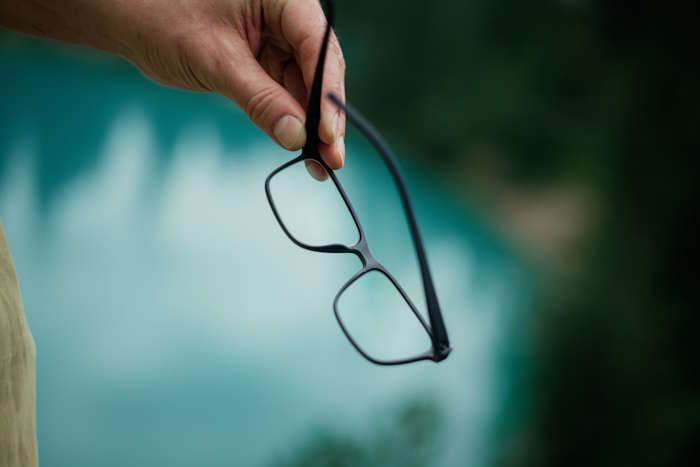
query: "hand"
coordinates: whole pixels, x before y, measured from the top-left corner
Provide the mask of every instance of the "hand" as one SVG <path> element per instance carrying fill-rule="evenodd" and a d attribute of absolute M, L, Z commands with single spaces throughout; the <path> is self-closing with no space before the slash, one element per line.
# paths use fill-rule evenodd
<path fill-rule="evenodd" d="M 120 54 L 137 65 L 146 75 L 163 84 L 193 90 L 218 92 L 236 102 L 255 124 L 286 149 L 296 150 L 302 147 L 306 139 L 304 123 L 307 94 L 310 89 L 326 24 L 324 14 L 317 0 L 35 0 L 5 0 L 0 3 L 0 25 L 28 33 L 95 47 Z M 323 99 L 319 132 L 321 156 L 331 169 L 341 168 L 344 163 L 345 117 L 327 99 Z M 344 78 L 345 64 L 337 38 L 332 34 L 326 58 L 323 95 L 333 92 L 345 99 Z M 315 164 L 308 168 L 316 178 L 325 178 L 325 172 Z"/>
<path fill-rule="evenodd" d="M 152 79 L 165 84 L 187 89 L 218 92 L 235 101 L 246 113 L 252 121 L 283 147 L 289 150 L 299 150 L 306 140 L 304 121 L 307 96 L 310 89 L 327 20 L 317 0 L 214 0 L 202 1 L 144 0 L 129 16 L 132 21 L 123 54 Z M 342 167 L 344 162 L 345 117 L 328 99 L 323 99 L 319 137 L 323 143 L 320 148 L 322 158 L 333 170 Z M 331 91 L 344 98 L 344 80 L 345 64 L 337 38 L 331 35 L 325 67 L 323 95 Z M 325 174 L 316 164 L 308 169 L 317 178 L 325 178 Z"/>

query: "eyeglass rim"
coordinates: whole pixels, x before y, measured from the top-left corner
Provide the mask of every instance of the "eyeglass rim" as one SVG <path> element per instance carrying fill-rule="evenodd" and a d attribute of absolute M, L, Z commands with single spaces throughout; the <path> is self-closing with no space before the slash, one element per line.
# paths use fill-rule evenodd
<path fill-rule="evenodd" d="M 373 264 L 367 264 L 350 278 L 340 289 L 335 296 L 333 304 L 334 314 L 341 329 L 354 348 L 366 359 L 375 364 L 386 366 L 400 365 L 425 360 L 434 360 L 434 350 L 435 346 L 434 337 L 432 332 L 422 316 L 413 303 L 408 295 L 395 278 L 382 264 L 376 262 Z M 374 271 L 378 272 L 387 278 L 397 290 L 416 318 L 430 339 L 431 347 L 423 353 L 410 357 L 399 359 L 386 359 L 376 358 L 366 351 L 361 346 L 352 335 L 342 318 L 338 307 L 340 299 L 344 292 L 358 280 L 369 273 Z"/>
<path fill-rule="evenodd" d="M 363 245 L 366 245 L 366 240 L 365 233 L 353 206 L 340 182 L 334 173 L 322 159 L 317 155 L 307 154 L 303 154 L 283 164 L 270 173 L 266 179 L 265 186 L 266 197 L 276 219 L 284 232 L 293 243 L 302 248 L 312 251 L 326 253 L 351 253 L 356 254 L 365 265 L 367 258 L 360 253 L 364 250 Z M 274 201 L 271 186 L 271 182 L 276 175 L 288 168 L 306 160 L 311 160 L 321 165 L 327 173 L 338 190 L 345 205 L 348 209 L 359 234 L 359 240 L 353 245 L 336 244 L 316 245 L 312 245 L 297 239 L 287 227 L 284 222 Z"/>

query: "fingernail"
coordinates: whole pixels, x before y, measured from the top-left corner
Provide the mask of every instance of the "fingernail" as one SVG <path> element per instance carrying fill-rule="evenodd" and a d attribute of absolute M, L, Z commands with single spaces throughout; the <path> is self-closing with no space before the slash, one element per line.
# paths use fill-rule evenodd
<path fill-rule="evenodd" d="M 312 176 L 315 180 L 323 181 L 327 178 L 327 174 L 324 168 L 317 163 L 311 161 L 307 161 L 306 165 L 307 169 Z"/>
<path fill-rule="evenodd" d="M 300 120 L 292 116 L 287 115 L 281 118 L 276 125 L 273 132 L 279 143 L 285 148 L 289 150 L 296 150 L 303 146 L 306 138 L 304 126 Z"/>
<path fill-rule="evenodd" d="M 335 112 L 332 116 L 327 113 L 323 113 L 322 119 L 323 135 L 319 134 L 319 136 L 324 142 L 329 144 L 335 141 L 337 133 L 337 125 L 339 113 Z"/>
<path fill-rule="evenodd" d="M 337 146 L 341 161 L 340 166 L 344 166 L 345 158 L 345 149 L 344 138 L 342 135 L 337 141 Z"/>

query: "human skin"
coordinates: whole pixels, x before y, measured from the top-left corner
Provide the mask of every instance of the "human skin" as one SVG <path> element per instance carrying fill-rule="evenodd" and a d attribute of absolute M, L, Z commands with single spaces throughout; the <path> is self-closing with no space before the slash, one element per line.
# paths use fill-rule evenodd
<path fill-rule="evenodd" d="M 238 104 L 253 122 L 281 146 L 289 150 L 299 150 L 305 143 L 305 109 L 326 24 L 326 20 L 318 0 L 0 0 L 0 26 L 34 35 L 92 47 L 122 56 L 136 65 L 145 75 L 162 84 L 185 89 L 220 93 Z M 319 133 L 321 156 L 331 169 L 338 169 L 344 165 L 345 115 L 326 99 L 322 99 Z M 345 99 L 345 64 L 338 40 L 333 33 L 330 40 L 324 73 L 323 94 L 333 92 Z M 323 179 L 327 176 L 319 165 L 306 165 L 314 178 Z"/>

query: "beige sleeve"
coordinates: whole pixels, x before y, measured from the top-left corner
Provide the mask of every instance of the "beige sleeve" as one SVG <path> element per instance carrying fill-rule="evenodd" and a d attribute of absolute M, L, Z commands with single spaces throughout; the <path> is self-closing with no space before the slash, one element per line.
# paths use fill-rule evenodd
<path fill-rule="evenodd" d="M 37 449 L 35 429 L 35 346 L 25 318 L 16 274 L 1 222 L 0 223 L 0 467 L 37 467 Z"/>

